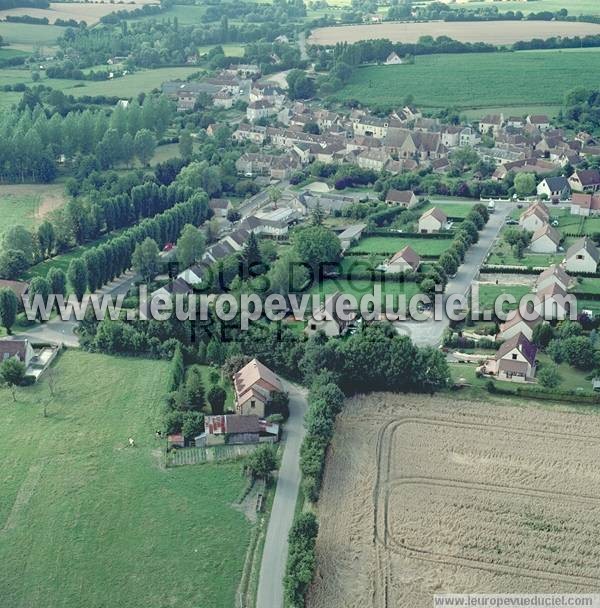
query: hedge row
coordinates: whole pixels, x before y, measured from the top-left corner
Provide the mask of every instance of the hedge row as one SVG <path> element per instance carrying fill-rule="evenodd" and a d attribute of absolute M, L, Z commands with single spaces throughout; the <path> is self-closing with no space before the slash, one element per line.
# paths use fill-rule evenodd
<path fill-rule="evenodd" d="M 352 251 L 346 251 L 343 256 L 367 256 L 374 255 L 373 252 L 364 251 L 360 250 L 356 250 Z M 397 250 L 395 251 L 388 251 L 386 252 L 380 251 L 375 254 L 379 257 L 390 257 L 396 254 Z M 419 258 L 426 260 L 436 260 L 441 256 L 437 255 L 425 254 L 420 254 Z"/>
<path fill-rule="evenodd" d="M 368 230 L 363 233 L 364 238 L 373 236 L 393 238 L 394 237 L 411 238 L 436 239 L 441 239 L 441 240 L 454 238 L 454 233 L 450 231 L 435 233 L 405 232 L 398 232 L 387 230 Z"/>
<path fill-rule="evenodd" d="M 491 379 L 487 385 L 488 392 L 501 395 L 520 396 L 543 400 L 582 404 L 595 405 L 600 405 L 600 395 L 582 394 L 576 391 L 563 391 L 555 389 L 550 390 L 542 388 L 524 386 L 520 386 L 513 390 L 506 388 L 499 388 Z"/>
<path fill-rule="evenodd" d="M 489 265 L 482 265 L 480 269 L 480 273 L 487 274 L 513 274 L 536 275 L 540 274 L 539 271 L 535 271 L 532 267 L 525 267 L 511 268 L 504 266 L 497 268 L 495 268 Z M 600 278 L 600 273 L 578 272 L 568 272 L 569 276 L 573 277 L 590 278 Z"/>

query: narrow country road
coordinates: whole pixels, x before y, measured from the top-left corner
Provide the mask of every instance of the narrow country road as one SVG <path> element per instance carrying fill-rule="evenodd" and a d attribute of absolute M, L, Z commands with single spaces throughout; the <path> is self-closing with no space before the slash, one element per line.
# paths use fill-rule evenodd
<path fill-rule="evenodd" d="M 283 608 L 283 582 L 288 552 L 288 536 L 292 525 L 301 479 L 299 460 L 300 460 L 300 448 L 305 434 L 304 417 L 307 407 L 306 390 L 299 386 L 284 382 L 284 386 L 290 397 L 290 416 L 285 427 L 284 437 L 285 443 L 281 466 L 279 471 L 275 496 L 267 530 L 260 572 L 256 608 Z"/>
<path fill-rule="evenodd" d="M 480 233 L 478 242 L 469 249 L 454 278 L 449 281 L 446 287 L 444 301 L 452 294 L 466 295 L 500 232 L 505 223 L 507 217 L 514 207 L 512 203 L 498 205 L 484 228 Z M 398 332 L 409 336 L 416 346 L 431 346 L 436 347 L 440 345 L 444 331 L 449 325 L 449 319 L 444 315 L 444 320 L 410 321 L 401 321 L 394 324 Z"/>

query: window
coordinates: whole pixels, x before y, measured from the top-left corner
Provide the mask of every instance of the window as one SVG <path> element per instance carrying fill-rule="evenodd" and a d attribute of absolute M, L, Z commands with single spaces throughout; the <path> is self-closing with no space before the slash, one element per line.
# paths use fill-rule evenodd
<path fill-rule="evenodd" d="M 512 360 L 517 360 L 517 354 L 514 354 L 513 352 L 512 356 Z"/>
<path fill-rule="evenodd" d="M 251 400 L 251 409 L 254 409 L 256 407 L 256 403 L 255 400 Z"/>
<path fill-rule="evenodd" d="M 585 259 L 583 258 L 585 257 L 581 254 L 577 254 L 576 259 L 581 260 Z"/>

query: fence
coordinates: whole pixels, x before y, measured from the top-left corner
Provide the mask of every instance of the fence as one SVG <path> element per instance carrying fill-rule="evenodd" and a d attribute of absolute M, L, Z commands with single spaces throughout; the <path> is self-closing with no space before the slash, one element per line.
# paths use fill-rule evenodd
<path fill-rule="evenodd" d="M 171 451 L 166 454 L 166 466 L 169 467 L 198 464 L 242 458 L 253 452 L 258 446 L 258 444 L 244 444 L 240 445 L 229 445 L 206 447 L 192 447 L 176 449 Z"/>

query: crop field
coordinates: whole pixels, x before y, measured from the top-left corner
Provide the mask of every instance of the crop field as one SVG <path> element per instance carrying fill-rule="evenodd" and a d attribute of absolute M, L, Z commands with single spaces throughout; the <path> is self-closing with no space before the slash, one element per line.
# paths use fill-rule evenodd
<path fill-rule="evenodd" d="M 422 238 L 395 236 L 372 236 L 363 238 L 356 244 L 351 247 L 349 251 L 358 251 L 376 254 L 392 254 L 398 252 L 407 245 L 413 248 L 418 255 L 438 256 L 445 252 L 452 244 L 452 239 Z"/>
<path fill-rule="evenodd" d="M 47 18 L 52 25 L 57 19 L 83 21 L 90 25 L 97 23 L 101 17 L 120 10 L 131 11 L 141 7 L 145 4 L 152 2 L 142 2 L 122 4 L 112 3 L 88 2 L 63 2 L 51 3 L 48 9 L 21 7 L 3 10 L 0 11 L 0 19 L 4 19 L 8 16 L 21 16 L 26 15 L 37 18 Z M 42 27 L 41 26 L 33 25 L 32 28 Z"/>
<path fill-rule="evenodd" d="M 223 50 L 226 57 L 243 57 L 244 55 L 245 49 L 244 45 L 240 44 L 222 44 L 221 46 Z M 217 45 L 198 46 L 198 53 L 202 54 L 208 52 Z"/>
<path fill-rule="evenodd" d="M 308 608 L 391 607 L 430 608 L 434 592 L 522 593 L 597 593 L 600 589 L 600 475 L 595 462 L 600 443 L 600 418 L 591 408 L 585 411 L 560 407 L 539 407 L 518 403 L 518 407 L 440 397 L 409 396 L 381 393 L 349 400 L 338 420 L 327 463 L 318 511 L 320 527 L 317 543 L 317 573 L 307 604 Z"/>
<path fill-rule="evenodd" d="M 377 24 L 332 26 L 315 29 L 308 40 L 308 44 L 325 45 L 334 45 L 339 42 L 353 43 L 363 40 L 388 39 L 394 42 L 415 43 L 423 36 L 446 36 L 462 42 L 485 42 L 498 45 L 510 45 L 516 42 L 540 38 L 544 39 L 555 36 L 566 37 L 593 35 L 600 33 L 600 25 L 591 23 L 534 21 L 486 21 L 474 23 L 470 22 L 389 22 Z"/>
<path fill-rule="evenodd" d="M 167 363 L 140 359 L 122 359 L 79 352 L 65 352 L 57 362 L 56 395 L 53 399 L 43 378 L 38 385 L 20 390 L 16 405 L 7 390 L 1 390 L 0 447 L 3 464 L 0 470 L 0 559 L 3 565 L 0 575 L 0 595 L 3 605 L 22 606 L 46 605 L 67 608 L 114 606 L 134 608 L 144 605 L 219 608 L 233 605 L 251 528 L 243 513 L 231 507 L 245 486 L 239 463 L 165 469 L 162 465 L 161 443 L 153 436 L 160 418 L 168 367 Z M 43 403 L 48 403 L 48 418 L 42 416 Z M 126 447 L 130 436 L 135 439 L 135 448 Z"/>
<path fill-rule="evenodd" d="M 417 57 L 415 65 L 389 66 L 369 66 L 355 70 L 348 84 L 332 97 L 339 101 L 354 99 L 366 104 L 381 105 L 397 104 L 409 94 L 414 96 L 416 104 L 422 107 L 436 108 L 454 106 L 461 109 L 504 108 L 506 112 L 512 107 L 541 106 L 557 106 L 562 104 L 565 93 L 581 85 L 579 74 L 582 69 L 593 72 L 600 70 L 600 49 L 587 49 L 582 51 L 526 51 L 507 54 L 501 53 L 428 55 Z"/>
<path fill-rule="evenodd" d="M 0 215 L 2 219 L 0 225 L 0 238 L 6 229 L 15 224 L 22 224 L 28 227 L 38 224 L 48 213 L 65 203 L 64 185 L 60 184 L 49 185 L 0 185 Z"/>

